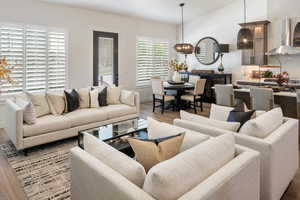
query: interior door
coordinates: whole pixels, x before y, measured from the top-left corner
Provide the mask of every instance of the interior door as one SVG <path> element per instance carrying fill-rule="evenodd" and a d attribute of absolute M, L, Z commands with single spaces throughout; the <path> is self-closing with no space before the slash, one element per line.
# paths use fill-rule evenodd
<path fill-rule="evenodd" d="M 94 86 L 103 85 L 118 85 L 118 34 L 114 33 L 94 31 L 93 37 L 94 45 L 93 43 L 94 48 L 93 57 L 94 58 L 93 65 L 94 66 L 93 71 L 93 82 Z"/>

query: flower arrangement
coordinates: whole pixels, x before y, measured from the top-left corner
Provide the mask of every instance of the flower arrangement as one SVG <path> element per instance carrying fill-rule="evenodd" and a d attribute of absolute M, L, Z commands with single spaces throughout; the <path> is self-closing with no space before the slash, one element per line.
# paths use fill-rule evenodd
<path fill-rule="evenodd" d="M 12 79 L 9 74 L 11 73 L 15 66 L 13 66 L 9 64 L 8 65 L 8 61 L 6 57 L 5 57 L 1 59 L 0 60 L 0 85 L 2 81 L 5 81 L 12 84 L 15 83 Z"/>
<path fill-rule="evenodd" d="M 171 70 L 172 69 L 173 71 L 177 71 L 178 72 L 183 70 L 187 70 L 187 65 L 184 63 L 179 63 L 177 59 L 172 59 L 170 62 L 169 66 Z"/>

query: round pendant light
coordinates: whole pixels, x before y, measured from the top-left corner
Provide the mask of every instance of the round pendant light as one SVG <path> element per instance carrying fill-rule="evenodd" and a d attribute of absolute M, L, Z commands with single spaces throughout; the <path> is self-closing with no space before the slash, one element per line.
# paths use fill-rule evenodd
<path fill-rule="evenodd" d="M 248 28 L 247 28 L 244 27 L 239 30 L 237 41 L 237 48 L 240 49 L 253 49 L 253 35 L 252 31 Z M 244 22 L 246 25 L 246 0 L 244 0 Z"/>
<path fill-rule="evenodd" d="M 182 2 L 179 6 L 181 7 L 182 22 L 181 26 L 182 30 L 182 43 L 179 43 L 174 46 L 174 50 L 175 48 L 176 52 L 181 53 L 186 55 L 188 54 L 192 54 L 194 50 L 194 49 L 193 45 L 188 43 L 184 43 L 184 27 L 183 12 L 183 8 L 185 4 L 183 3 Z"/>

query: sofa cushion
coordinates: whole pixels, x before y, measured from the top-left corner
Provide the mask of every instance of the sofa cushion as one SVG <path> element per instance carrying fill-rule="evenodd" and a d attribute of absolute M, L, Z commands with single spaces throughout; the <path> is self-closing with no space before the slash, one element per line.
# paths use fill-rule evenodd
<path fill-rule="evenodd" d="M 48 104 L 47 98 L 45 93 L 27 93 L 28 96 L 31 101 L 35 107 L 36 111 L 36 116 L 39 117 L 44 116 L 50 114 L 50 108 Z"/>
<path fill-rule="evenodd" d="M 84 134 L 84 145 L 85 151 L 92 155 L 99 160 L 125 177 L 130 181 L 140 187 L 142 187 L 144 183 L 145 177 L 146 175 L 145 170 L 141 164 L 124 154 L 115 149 L 109 145 L 99 140 L 93 136 L 88 134 Z"/>
<path fill-rule="evenodd" d="M 121 103 L 131 106 L 135 106 L 135 95 L 133 91 L 122 90 L 121 93 Z"/>
<path fill-rule="evenodd" d="M 155 165 L 160 162 L 170 159 L 176 155 L 180 152 L 181 147 L 184 137 L 184 133 L 176 135 L 162 138 L 153 139 L 149 139 L 133 138 L 131 137 L 127 139 L 130 145 L 134 151 L 138 162 L 142 164 L 147 172 L 150 169 Z"/>
<path fill-rule="evenodd" d="M 66 99 L 67 107 L 67 112 L 71 112 L 74 111 L 79 108 L 80 104 L 80 98 L 78 93 L 74 88 L 71 92 L 65 91 L 64 91 Z"/>
<path fill-rule="evenodd" d="M 47 99 L 49 104 L 50 110 L 53 115 L 60 115 L 64 113 L 65 109 L 65 104 L 66 106 L 65 100 L 65 96 L 61 94 L 59 94 L 47 93 Z"/>
<path fill-rule="evenodd" d="M 71 126 L 74 127 L 91 123 L 95 122 L 104 121 L 108 119 L 108 113 L 105 111 L 101 109 L 97 108 L 89 108 L 85 109 L 79 109 L 69 113 L 63 115 L 71 121 Z"/>
<path fill-rule="evenodd" d="M 226 121 L 227 119 L 224 121 L 216 120 L 209 118 L 204 117 L 199 115 L 189 113 L 184 111 L 180 111 L 180 113 L 181 119 L 193 122 L 197 122 L 195 123 L 206 125 L 215 127 L 230 131 L 237 132 L 240 126 L 240 123 L 238 122 L 228 122 Z"/>
<path fill-rule="evenodd" d="M 121 87 L 109 87 L 107 90 L 107 102 L 109 105 L 116 104 L 120 104 L 121 102 L 120 103 L 121 91 Z"/>
<path fill-rule="evenodd" d="M 77 90 L 77 91 L 79 95 L 79 107 L 82 108 L 89 108 L 90 106 L 90 95 L 89 97 L 90 88 L 81 88 Z"/>
<path fill-rule="evenodd" d="M 272 110 L 258 116 L 254 119 L 250 120 L 243 125 L 238 133 L 248 135 L 260 138 L 264 138 L 266 137 L 282 125 L 283 121 L 283 116 L 282 109 L 280 108 L 276 108 Z"/>
<path fill-rule="evenodd" d="M 210 139 L 186 151 L 179 154 L 171 159 L 160 163 L 151 168 L 146 177 L 143 189 L 150 194 L 156 199 L 173 200 L 177 199 L 192 189 L 221 168 L 234 158 L 235 152 L 235 145 L 234 136 L 231 134 L 227 134 L 214 138 Z"/>
<path fill-rule="evenodd" d="M 229 114 L 234 108 L 232 107 L 222 106 L 214 104 L 211 104 L 211 106 L 209 118 L 212 119 L 222 121 L 227 121 Z"/>
<path fill-rule="evenodd" d="M 183 140 L 183 142 L 181 146 L 181 152 L 191 148 L 209 139 L 209 136 L 190 130 L 179 127 L 152 119 L 153 118 L 148 117 L 147 119 L 148 123 L 148 129 L 147 127 L 148 137 L 150 139 L 155 139 L 165 137 L 167 137 L 185 132 L 185 136 Z"/>
<path fill-rule="evenodd" d="M 71 121 L 65 117 L 63 116 L 47 115 L 36 119 L 36 124 L 30 125 L 24 124 L 23 129 L 24 133 L 24 137 L 29 137 L 43 134 L 51 132 L 58 131 L 65 129 L 71 128 Z"/>
<path fill-rule="evenodd" d="M 36 111 L 34 105 L 33 106 L 32 102 L 24 101 L 23 99 L 19 98 L 16 99 L 16 103 L 23 111 L 23 121 L 26 123 L 32 125 L 30 124 L 35 124 L 36 122 Z"/>
<path fill-rule="evenodd" d="M 135 114 L 137 113 L 137 111 L 136 107 L 132 107 L 124 104 L 118 104 L 114 105 L 110 105 L 103 107 L 99 108 L 99 110 L 102 110 L 106 112 L 108 116 L 108 119 L 111 119 L 121 117 L 126 115 Z"/>

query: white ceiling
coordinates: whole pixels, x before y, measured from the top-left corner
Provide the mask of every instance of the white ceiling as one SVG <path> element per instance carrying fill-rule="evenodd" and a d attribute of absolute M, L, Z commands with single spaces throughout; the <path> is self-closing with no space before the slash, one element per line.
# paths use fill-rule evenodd
<path fill-rule="evenodd" d="M 41 1 L 45 1 L 51 3 L 55 3 L 84 8 L 95 10 L 102 11 L 110 12 L 118 14 L 125 15 L 159 21 L 170 23 L 179 23 L 181 19 L 180 12 L 179 3 L 185 2 L 186 4 L 184 12 L 185 12 L 185 22 L 216 9 L 221 8 L 225 6 L 235 0 L 169 0 L 38 0 Z"/>

